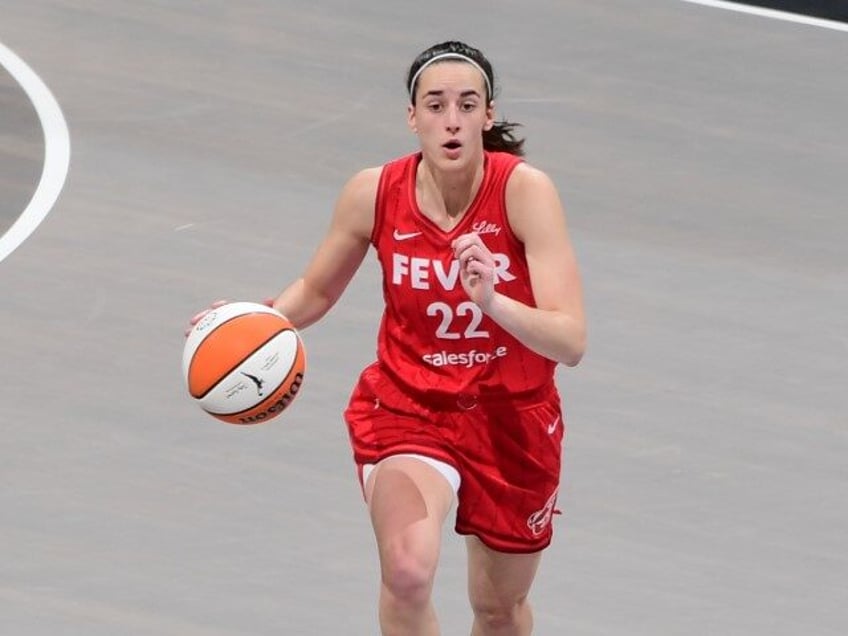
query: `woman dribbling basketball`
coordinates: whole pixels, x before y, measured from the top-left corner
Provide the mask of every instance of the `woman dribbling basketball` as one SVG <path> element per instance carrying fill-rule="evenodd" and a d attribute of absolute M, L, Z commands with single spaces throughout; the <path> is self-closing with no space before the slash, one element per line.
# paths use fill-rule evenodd
<path fill-rule="evenodd" d="M 543 551 L 550 543 L 559 484 L 564 423 L 554 379 L 556 364 L 577 365 L 585 351 L 586 331 L 580 278 L 558 193 L 548 176 L 521 160 L 523 140 L 514 138 L 514 124 L 494 120 L 494 74 L 482 52 L 461 42 L 444 42 L 420 53 L 407 73 L 408 123 L 420 142 L 420 151 L 354 175 L 341 191 L 328 232 L 302 276 L 282 292 L 273 305 L 300 330 L 320 319 L 336 302 L 373 245 L 383 270 L 385 309 L 379 334 L 377 360 L 362 372 L 344 415 L 377 543 L 381 569 L 379 617 L 383 634 L 439 634 L 431 593 L 438 561 L 442 528 L 456 498 L 455 531 L 467 536 L 469 591 L 474 617 L 472 635 L 531 633 L 532 615 L 527 598 Z"/>

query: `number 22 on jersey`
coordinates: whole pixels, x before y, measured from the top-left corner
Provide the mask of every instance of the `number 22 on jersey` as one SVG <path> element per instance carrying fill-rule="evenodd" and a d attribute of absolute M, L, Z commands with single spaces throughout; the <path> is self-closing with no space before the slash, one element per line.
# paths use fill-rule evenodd
<path fill-rule="evenodd" d="M 456 340 L 463 337 L 467 339 L 474 338 L 488 338 L 490 334 L 487 330 L 479 329 L 481 323 L 483 319 L 483 312 L 476 304 L 470 301 L 465 301 L 458 304 L 455 310 L 448 304 L 440 301 L 434 301 L 427 308 L 427 316 L 440 317 L 440 323 L 436 330 L 436 337 L 443 339 Z M 459 320 L 467 316 L 471 316 L 466 320 Z"/>

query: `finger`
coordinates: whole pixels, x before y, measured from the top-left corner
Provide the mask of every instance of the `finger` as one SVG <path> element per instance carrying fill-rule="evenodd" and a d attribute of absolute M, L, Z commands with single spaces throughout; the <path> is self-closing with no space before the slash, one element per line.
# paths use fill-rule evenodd
<path fill-rule="evenodd" d="M 466 266 L 466 272 L 471 276 L 481 278 L 485 278 L 492 269 L 479 261 L 475 259 L 468 262 Z"/>
<path fill-rule="evenodd" d="M 470 247 L 476 245 L 483 247 L 482 242 L 478 235 L 474 233 L 459 235 L 452 243 L 452 247 L 456 255 L 457 254 Z"/>
<path fill-rule="evenodd" d="M 458 259 L 466 270 L 473 261 L 487 267 L 493 267 L 493 259 L 487 251 L 476 245 L 474 245 L 465 249 L 458 257 Z"/>
<path fill-rule="evenodd" d="M 198 323 L 201 319 L 209 313 L 213 309 L 205 309 L 191 317 L 189 324 L 193 326 Z"/>
<path fill-rule="evenodd" d="M 207 308 L 199 312 L 192 317 L 189 321 L 189 325 L 194 325 L 198 322 L 211 311 L 215 309 L 219 308 L 224 305 L 228 304 L 229 301 L 225 300 L 219 300 L 214 302 Z"/>
<path fill-rule="evenodd" d="M 452 248 L 456 249 L 465 244 L 474 236 L 467 233 L 458 236 L 452 241 L 451 246 Z"/>

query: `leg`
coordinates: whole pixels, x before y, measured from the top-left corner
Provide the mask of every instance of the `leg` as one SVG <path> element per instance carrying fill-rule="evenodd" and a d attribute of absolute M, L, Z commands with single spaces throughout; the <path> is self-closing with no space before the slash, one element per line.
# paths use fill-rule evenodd
<path fill-rule="evenodd" d="M 468 555 L 469 581 L 469 595 L 474 615 L 471 636 L 527 636 L 532 633 L 533 621 L 531 609 L 527 598 L 541 558 L 541 552 L 523 554 L 498 552 L 486 546 L 476 536 L 468 536 L 466 540 Z"/>
<path fill-rule="evenodd" d="M 414 457 L 396 456 L 381 461 L 369 476 L 365 484 L 365 493 L 376 538 L 381 566 L 381 587 L 379 609 L 381 629 L 384 636 L 435 636 L 440 632 L 431 600 L 431 593 L 440 551 L 442 525 L 452 505 L 454 494 L 453 486 L 436 468 Z"/>

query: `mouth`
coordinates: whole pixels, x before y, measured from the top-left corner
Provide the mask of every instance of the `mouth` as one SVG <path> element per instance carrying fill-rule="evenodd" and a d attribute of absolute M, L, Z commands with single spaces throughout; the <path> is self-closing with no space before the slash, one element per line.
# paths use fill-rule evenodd
<path fill-rule="evenodd" d="M 447 149 L 452 151 L 460 149 L 463 145 L 457 140 L 450 140 L 444 144 L 443 143 L 443 148 Z"/>

